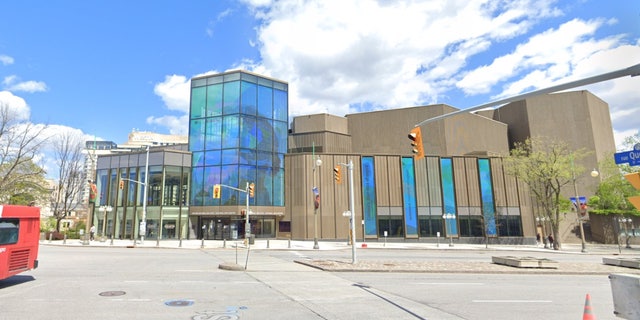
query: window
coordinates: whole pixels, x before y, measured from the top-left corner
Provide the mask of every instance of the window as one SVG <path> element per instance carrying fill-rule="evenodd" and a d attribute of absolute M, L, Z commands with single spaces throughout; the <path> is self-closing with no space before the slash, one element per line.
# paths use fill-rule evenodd
<path fill-rule="evenodd" d="M 0 219 L 0 245 L 7 244 L 13 244 L 17 243 L 18 239 L 19 229 L 19 219 Z"/>

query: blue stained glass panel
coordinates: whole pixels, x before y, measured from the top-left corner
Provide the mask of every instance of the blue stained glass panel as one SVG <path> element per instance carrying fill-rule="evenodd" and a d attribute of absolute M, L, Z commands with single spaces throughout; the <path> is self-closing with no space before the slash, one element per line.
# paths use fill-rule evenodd
<path fill-rule="evenodd" d="M 273 111 L 273 90 L 272 88 L 259 85 L 258 88 L 258 116 L 260 117 L 267 118 L 271 119 Z"/>
<path fill-rule="evenodd" d="M 274 168 L 273 173 L 274 173 L 273 178 L 273 188 L 272 192 L 273 196 L 273 206 L 284 206 L 284 192 L 285 188 L 284 169 Z"/>
<path fill-rule="evenodd" d="M 403 201 L 405 220 L 405 224 L 406 236 L 418 236 L 418 230 L 417 205 L 416 193 L 415 178 L 414 161 L 413 157 L 403 157 L 401 162 L 402 172 L 403 196 Z"/>
<path fill-rule="evenodd" d="M 496 236 L 497 234 L 494 199 L 490 165 L 489 159 L 478 159 L 478 167 L 480 187 L 482 203 L 482 212 L 485 222 L 485 229 L 487 236 Z"/>
<path fill-rule="evenodd" d="M 196 88 L 192 88 L 191 93 L 190 119 L 200 118 L 203 117 L 205 113 L 206 101 L 206 87 L 198 87 Z"/>
<path fill-rule="evenodd" d="M 257 106 L 256 108 L 257 100 L 257 85 L 254 83 L 250 83 L 242 80 L 241 87 L 241 114 L 251 115 L 255 116 L 257 111 Z"/>
<path fill-rule="evenodd" d="M 238 148 L 239 144 L 240 121 L 238 115 L 234 115 L 232 116 L 226 116 L 223 118 L 222 137 L 222 148 Z"/>
<path fill-rule="evenodd" d="M 376 199 L 374 157 L 362 157 L 361 161 L 362 179 L 363 212 L 365 223 L 365 236 L 377 236 L 377 204 Z"/>
<path fill-rule="evenodd" d="M 253 117 L 246 117 L 241 117 L 240 140 L 240 147 L 245 148 L 256 149 L 256 119 Z"/>
<path fill-rule="evenodd" d="M 222 115 L 223 90 L 222 84 L 214 84 L 216 85 L 211 85 L 207 87 L 207 99 L 206 116 L 209 117 L 214 116 L 218 116 Z"/>
<path fill-rule="evenodd" d="M 200 151 L 204 150 L 205 140 L 205 123 L 203 119 L 199 119 L 195 120 L 191 120 L 190 123 L 189 146 L 189 151 Z"/>
<path fill-rule="evenodd" d="M 228 82 L 224 83 L 224 92 L 223 97 L 224 95 L 223 106 L 223 114 L 227 115 L 231 114 L 235 114 L 239 113 L 240 107 L 239 109 L 240 101 L 240 81 L 234 81 L 232 82 Z"/>
<path fill-rule="evenodd" d="M 452 158 L 441 158 L 440 162 L 441 164 L 441 179 L 444 210 L 445 214 L 453 214 L 455 219 L 447 219 L 445 223 L 447 229 L 447 233 L 451 236 L 458 236 L 457 221 L 456 223 L 457 217 L 455 201 L 455 192 L 453 176 Z"/>
<path fill-rule="evenodd" d="M 222 117 L 214 117 L 212 118 L 206 118 L 206 127 L 205 131 L 206 135 L 205 142 L 205 150 L 219 149 L 221 144 L 222 138 Z"/>
<path fill-rule="evenodd" d="M 286 91 L 278 90 L 274 89 L 273 115 L 273 119 L 281 121 L 288 121 L 288 96 Z"/>

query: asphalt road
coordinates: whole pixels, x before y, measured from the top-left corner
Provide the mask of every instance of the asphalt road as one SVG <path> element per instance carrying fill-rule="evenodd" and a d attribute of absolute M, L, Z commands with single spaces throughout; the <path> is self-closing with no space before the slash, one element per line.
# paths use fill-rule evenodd
<path fill-rule="evenodd" d="M 297 260 L 324 259 L 350 260 L 351 252 L 348 248 L 320 251 L 290 249 L 268 250 L 252 250 L 248 256 L 245 248 L 189 248 L 44 246 L 40 250 L 40 268 L 0 282 L 0 319 L 299 319 L 579 319 L 583 314 L 586 294 L 590 294 L 592 308 L 597 319 L 613 319 L 613 303 L 609 279 L 605 274 L 572 275 L 556 274 L 408 272 L 328 272 L 293 262 Z M 491 253 L 478 250 L 453 250 L 441 251 L 377 249 L 358 251 L 358 261 L 377 260 L 412 261 L 419 260 L 462 263 L 466 261 L 480 263 L 490 258 Z M 542 252 L 535 255 L 551 255 L 559 260 L 601 261 L 601 255 L 558 255 Z M 236 271 L 221 270 L 219 266 L 226 263 L 248 266 L 247 270 Z M 505 255 L 524 255 L 520 252 L 501 251 Z"/>

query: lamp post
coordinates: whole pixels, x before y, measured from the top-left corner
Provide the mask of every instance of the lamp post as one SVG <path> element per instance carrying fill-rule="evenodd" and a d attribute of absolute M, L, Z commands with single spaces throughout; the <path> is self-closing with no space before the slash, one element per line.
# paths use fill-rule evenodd
<path fill-rule="evenodd" d="M 451 247 L 453 247 L 452 237 L 449 225 L 451 220 L 452 222 L 454 218 L 455 220 L 455 215 L 451 213 L 446 213 L 441 217 L 444 219 L 445 223 L 445 227 L 447 235 L 448 236 L 450 240 L 449 245 Z"/>
<path fill-rule="evenodd" d="M 319 189 L 316 185 L 316 169 L 322 165 L 322 161 L 319 157 L 319 155 L 317 159 L 315 156 L 315 142 L 312 145 L 313 175 L 313 182 L 314 204 L 314 244 L 313 249 L 319 249 L 318 238 L 318 233 L 317 229 L 318 221 L 317 214 L 319 206 L 319 200 L 320 198 Z"/>
<path fill-rule="evenodd" d="M 584 232 L 583 221 L 583 217 L 581 217 L 582 207 L 579 196 L 574 167 L 573 158 L 573 153 L 571 156 L 571 166 L 573 182 L 575 196 L 576 202 L 576 215 L 578 220 L 581 238 L 581 252 L 587 252 L 586 248 L 586 244 Z M 596 177 L 600 174 L 595 168 L 590 173 L 592 177 Z"/>
<path fill-rule="evenodd" d="M 536 221 L 542 226 L 542 230 L 541 241 L 543 242 L 544 246 L 544 248 L 547 248 L 547 244 L 545 234 L 546 236 L 545 222 L 549 220 L 545 217 L 538 216 L 537 218 L 536 216 Z"/>
<path fill-rule="evenodd" d="M 102 238 L 105 238 L 106 228 L 106 224 L 107 212 L 112 212 L 113 208 L 111 206 L 107 205 L 108 206 L 103 205 L 98 208 L 103 212 L 103 218 L 102 235 L 101 233 Z"/>

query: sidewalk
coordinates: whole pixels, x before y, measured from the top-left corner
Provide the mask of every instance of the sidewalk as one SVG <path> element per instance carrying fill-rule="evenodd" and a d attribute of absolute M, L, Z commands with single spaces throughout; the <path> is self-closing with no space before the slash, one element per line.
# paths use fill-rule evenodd
<path fill-rule="evenodd" d="M 356 249 L 360 250 L 373 249 L 443 250 L 473 250 L 496 251 L 517 251 L 540 252 L 563 254 L 628 255 L 640 255 L 640 246 L 627 248 L 623 245 L 587 244 L 585 253 L 581 252 L 581 243 L 562 243 L 562 250 L 554 250 L 538 245 L 495 245 L 454 243 L 453 247 L 446 243 L 400 242 L 356 242 Z M 129 240 L 107 239 L 103 241 L 99 240 L 90 241 L 89 244 L 84 244 L 82 240 L 76 239 L 65 240 L 40 240 L 40 245 L 56 245 L 98 247 L 120 247 L 171 248 L 194 249 L 216 249 L 242 247 L 246 247 L 244 239 L 232 240 L 169 240 L 145 239 L 144 242 Z M 250 246 L 252 250 L 270 249 L 285 250 L 337 250 L 351 249 L 353 247 L 345 241 L 319 241 L 319 249 L 313 249 L 313 240 L 258 239 Z"/>
<path fill-rule="evenodd" d="M 294 262 L 324 271 L 339 272 L 407 272 L 448 273 L 490 273 L 552 274 L 581 275 L 589 274 L 606 275 L 613 273 L 623 273 L 640 274 L 640 269 L 609 265 L 599 262 L 559 262 L 555 268 L 521 268 L 492 263 L 492 256 L 513 255 L 513 252 L 523 252 L 518 257 L 531 257 L 538 253 L 573 255 L 590 255 L 608 257 L 623 256 L 629 259 L 640 259 L 640 248 L 626 248 L 615 245 L 588 244 L 586 253 L 581 252 L 581 244 L 563 244 L 562 250 L 552 250 L 541 246 L 523 245 L 497 245 L 455 244 L 451 248 L 450 244 L 391 242 L 369 242 L 365 244 L 356 242 L 356 251 L 369 250 L 427 250 L 449 252 L 455 250 L 486 251 L 491 252 L 486 261 L 453 261 L 445 259 L 421 259 L 417 254 L 415 260 L 408 261 L 359 259 L 355 264 L 349 259 L 299 259 Z M 240 248 L 246 250 L 243 239 L 226 241 L 218 240 L 147 240 L 143 241 L 121 240 L 91 241 L 88 245 L 77 239 L 64 240 L 41 240 L 40 245 L 63 246 L 73 246 L 103 248 L 113 247 L 126 248 L 159 248 L 203 250 Z M 289 250 L 302 251 L 353 250 L 352 246 L 343 241 L 319 241 L 319 249 L 313 249 L 313 241 L 270 239 L 256 239 L 254 244 L 250 245 L 250 250 Z"/>

